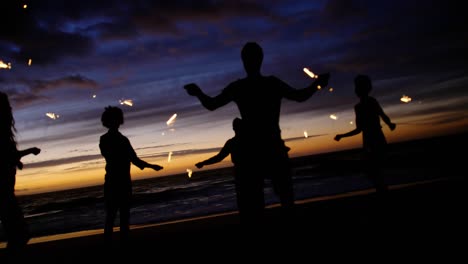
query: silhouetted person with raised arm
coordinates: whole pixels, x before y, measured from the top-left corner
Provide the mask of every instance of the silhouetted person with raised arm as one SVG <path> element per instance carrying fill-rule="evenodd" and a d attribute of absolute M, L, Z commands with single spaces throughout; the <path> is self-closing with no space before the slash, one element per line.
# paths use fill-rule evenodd
<path fill-rule="evenodd" d="M 132 181 L 130 173 L 130 169 L 132 163 L 142 170 L 145 168 L 150 168 L 158 171 L 164 168 L 162 166 L 150 164 L 140 159 L 137 155 L 127 137 L 126 137 L 119 132 L 119 128 L 124 122 L 124 117 L 123 112 L 119 107 L 108 106 L 103 113 L 101 119 L 103 127 L 108 128 L 108 132 L 100 137 L 99 147 L 102 155 L 106 161 L 105 171 L 106 169 L 104 189 L 105 208 L 106 212 L 104 234 L 106 245 L 110 246 L 112 242 L 112 238 L 114 223 L 117 213 L 119 213 L 120 219 L 120 237 L 123 244 L 128 243 L 129 230 L 130 212 L 132 193 Z"/>
<path fill-rule="evenodd" d="M 230 155 L 232 163 L 234 164 L 234 179 L 235 185 L 237 206 L 239 213 L 241 223 L 249 225 L 259 219 L 258 213 L 262 211 L 264 205 L 260 203 L 253 203 L 250 201 L 254 196 L 262 195 L 262 197 L 255 197 L 256 200 L 263 200 L 263 193 L 258 191 L 253 193 L 250 187 L 251 184 L 255 184 L 255 182 L 251 183 L 248 181 L 250 180 L 248 176 L 249 168 L 245 166 L 246 162 L 242 153 L 241 147 L 242 147 L 241 141 L 242 135 L 242 120 L 236 117 L 233 121 L 232 126 L 235 133 L 234 137 L 227 140 L 221 150 L 215 155 L 201 162 L 194 164 L 198 168 L 203 168 L 203 166 L 214 164 L 220 162 Z"/>
<path fill-rule="evenodd" d="M 230 83 L 220 94 L 213 97 L 206 95 L 195 83 L 188 84 L 184 87 L 189 95 L 196 96 L 204 107 L 211 111 L 221 107 L 231 102 L 235 102 L 240 112 L 243 122 L 242 145 L 241 149 L 243 158 L 246 162 L 245 166 L 249 168 L 249 173 L 244 177 L 249 177 L 251 192 L 256 194 L 249 199 L 250 203 L 257 204 L 260 209 L 265 207 L 263 189 L 265 178 L 271 178 L 275 190 L 279 196 L 283 209 L 289 213 L 294 207 L 294 196 L 291 171 L 287 149 L 282 138 L 279 123 L 282 98 L 299 102 L 305 101 L 315 93 L 318 85 L 323 87 L 328 84 L 329 74 L 320 75 L 311 85 L 302 89 L 296 89 L 274 76 L 265 76 L 261 74 L 261 67 L 263 60 L 263 50 L 256 42 L 247 42 L 240 53 L 247 76 Z"/>
<path fill-rule="evenodd" d="M 343 134 L 337 134 L 334 139 L 337 141 L 344 137 L 350 137 L 362 133 L 363 142 L 364 158 L 366 172 L 375 185 L 376 190 L 379 195 L 386 193 L 387 189 L 384 179 L 380 173 L 380 169 L 386 153 L 387 142 L 380 123 L 381 119 L 392 131 L 396 128 L 396 124 L 392 123 L 389 117 L 387 116 L 378 102 L 374 97 L 368 96 L 372 89 L 371 79 L 365 75 L 359 75 L 354 78 L 355 89 L 355 93 L 359 98 L 359 102 L 354 107 L 356 123 L 356 128 L 353 130 Z"/>
<path fill-rule="evenodd" d="M 20 171 L 23 167 L 21 158 L 30 154 L 39 155 L 40 149 L 36 147 L 29 148 L 24 150 L 18 150 L 15 135 L 16 131 L 15 122 L 7 93 L 0 92 L 0 218 L 6 237 L 8 254 L 12 261 L 15 261 L 16 257 L 21 257 L 20 255 L 30 239 L 29 228 L 24 218 L 23 212 L 18 202 L 15 194 L 16 172 L 17 167 Z"/>

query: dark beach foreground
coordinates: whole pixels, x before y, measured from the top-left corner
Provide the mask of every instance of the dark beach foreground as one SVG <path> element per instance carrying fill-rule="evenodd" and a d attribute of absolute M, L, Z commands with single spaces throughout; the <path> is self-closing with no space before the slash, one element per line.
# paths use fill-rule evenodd
<path fill-rule="evenodd" d="M 466 155 L 458 155 L 456 149 L 466 150 L 466 134 L 435 138 L 392 145 L 388 163 L 386 167 L 388 175 L 395 171 L 406 171 L 409 176 L 422 176 L 406 184 L 392 184 L 388 195 L 384 198 L 377 197 L 373 189 L 368 189 L 322 197 L 298 200 L 296 211 L 286 219 L 282 218 L 280 208 L 274 204 L 266 210 L 264 223 L 258 228 L 246 231 L 239 223 L 237 211 L 150 225 L 134 226 L 131 231 L 131 243 L 120 246 L 117 235 L 114 247 L 105 249 L 101 231 L 83 236 L 73 235 L 69 238 L 63 238 L 38 243 L 31 242 L 24 253 L 11 263 L 29 263 L 38 261 L 44 263 L 74 263 L 124 261 L 135 263 L 145 261 L 157 262 L 166 261 L 203 261 L 218 262 L 228 260 L 264 260 L 313 262 L 315 258 L 341 259 L 380 262 L 386 260 L 401 261 L 405 260 L 418 261 L 437 258 L 445 263 L 460 261 L 466 248 L 467 226 Z M 313 159 L 320 159 L 322 165 L 320 170 L 353 170 L 353 162 L 356 152 L 350 151 L 339 154 L 329 154 L 294 160 L 295 166 L 302 168 Z M 0 248 L 0 264 L 7 260 L 6 251 Z M 335 167 L 336 161 L 348 166 Z M 423 177 L 422 173 L 436 177 Z"/>

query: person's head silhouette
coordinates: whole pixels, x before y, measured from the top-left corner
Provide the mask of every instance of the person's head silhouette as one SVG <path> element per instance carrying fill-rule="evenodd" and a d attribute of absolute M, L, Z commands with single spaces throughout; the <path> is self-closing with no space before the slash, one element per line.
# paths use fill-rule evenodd
<path fill-rule="evenodd" d="M 123 111 L 118 107 L 108 106 L 109 107 L 105 107 L 105 111 L 103 113 L 101 117 L 101 121 L 104 127 L 108 128 L 109 129 L 117 129 L 121 125 L 124 123 Z"/>
<path fill-rule="evenodd" d="M 365 75 L 357 75 L 354 80 L 355 86 L 355 92 L 358 97 L 364 97 L 368 95 L 372 89 L 372 85 L 369 76 Z"/>
<path fill-rule="evenodd" d="M 10 140 L 13 142 L 15 141 L 15 137 L 14 135 L 16 131 L 15 126 L 15 122 L 12 111 L 12 108 L 7 94 L 3 92 L 0 92 L 0 132 L 2 136 L 5 135 L 9 135 Z"/>
<path fill-rule="evenodd" d="M 241 52 L 241 57 L 243 62 L 244 68 L 248 76 L 261 74 L 260 73 L 260 69 L 262 64 L 263 58 L 263 51 L 259 44 L 255 42 L 247 42 L 244 46 Z"/>
<path fill-rule="evenodd" d="M 241 130 L 242 124 L 242 119 L 241 119 L 237 117 L 233 120 L 233 123 L 232 124 L 234 132 L 237 134 L 239 134 Z"/>

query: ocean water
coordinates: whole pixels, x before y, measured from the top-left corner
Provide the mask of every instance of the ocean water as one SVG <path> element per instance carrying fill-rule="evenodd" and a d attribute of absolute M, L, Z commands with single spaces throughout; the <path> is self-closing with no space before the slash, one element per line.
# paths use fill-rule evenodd
<path fill-rule="evenodd" d="M 232 211 L 236 210 L 236 196 L 232 172 L 232 168 L 225 168 L 215 170 L 196 172 L 189 179 L 186 174 L 133 181 L 133 205 L 131 209 L 131 225 L 149 224 L 198 216 Z M 84 188 L 25 196 L 20 196 L 19 200 L 30 228 L 32 237 L 36 237 L 87 230 L 102 229 L 104 225 L 105 213 L 104 209 L 103 186 L 95 186 Z M 326 160 L 296 160 L 293 177 L 296 201 L 316 197 L 337 194 L 372 188 L 372 182 L 362 173 L 357 157 L 351 153 L 339 162 L 332 159 Z M 404 157 L 398 157 L 391 162 L 391 166 L 386 166 L 383 171 L 386 180 L 389 185 L 420 181 L 438 177 L 444 174 L 432 167 L 425 161 L 417 163 L 407 161 L 408 154 Z M 272 190 L 270 182 L 266 179 L 264 192 L 267 205 L 278 203 L 278 199 Z M 0 242 L 5 242 L 4 231 L 0 226 Z M 118 226 L 118 216 L 114 225 Z"/>

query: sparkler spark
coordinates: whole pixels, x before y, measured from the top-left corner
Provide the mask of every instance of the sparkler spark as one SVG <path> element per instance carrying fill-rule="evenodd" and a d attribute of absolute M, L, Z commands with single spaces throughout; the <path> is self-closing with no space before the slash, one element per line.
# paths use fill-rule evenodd
<path fill-rule="evenodd" d="M 337 120 L 338 118 L 335 114 L 331 114 L 329 117 L 334 120 Z"/>
<path fill-rule="evenodd" d="M 303 70 L 309 77 L 314 78 L 318 78 L 318 75 L 316 75 L 307 68 L 303 68 Z"/>
<path fill-rule="evenodd" d="M 11 69 L 11 63 L 4 63 L 1 59 L 0 61 L 0 69 Z"/>
<path fill-rule="evenodd" d="M 404 95 L 400 98 L 400 102 L 401 101 L 405 103 L 408 103 L 412 101 L 412 98 L 406 95 Z"/>
<path fill-rule="evenodd" d="M 308 134 L 307 131 L 304 131 L 304 137 L 307 138 L 308 138 Z"/>
<path fill-rule="evenodd" d="M 133 106 L 133 100 L 129 99 L 125 99 L 123 100 L 119 100 L 120 104 L 123 105 Z"/>
<path fill-rule="evenodd" d="M 187 174 L 188 172 L 188 177 L 191 178 L 192 174 L 192 170 L 190 169 L 186 169 Z"/>
<path fill-rule="evenodd" d="M 168 162 L 171 162 L 171 158 L 173 153 L 171 150 L 168 154 Z"/>
<path fill-rule="evenodd" d="M 177 116 L 177 114 L 173 114 L 172 116 L 166 123 L 168 126 L 173 124 L 174 123 Z"/>
<path fill-rule="evenodd" d="M 28 62 L 28 66 L 31 66 L 32 62 L 32 59 L 29 59 Z"/>
<path fill-rule="evenodd" d="M 50 118 L 54 120 L 58 119 L 60 117 L 59 115 L 52 112 L 47 112 L 45 115 Z"/>

